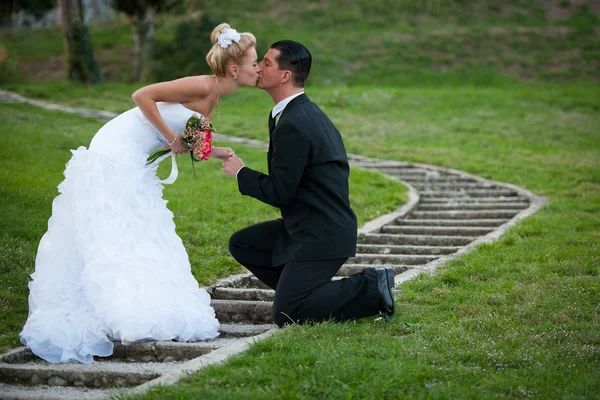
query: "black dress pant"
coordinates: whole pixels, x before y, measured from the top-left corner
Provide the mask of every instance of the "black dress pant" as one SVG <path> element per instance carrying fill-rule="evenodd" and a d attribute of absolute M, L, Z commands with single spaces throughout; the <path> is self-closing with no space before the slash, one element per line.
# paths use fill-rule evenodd
<path fill-rule="evenodd" d="M 377 276 L 374 269 L 369 268 L 362 272 L 340 280 L 331 280 L 347 258 L 312 261 L 294 261 L 281 265 L 272 265 L 272 255 L 277 239 L 284 234 L 284 222 L 279 219 L 250 226 L 233 234 L 230 240 L 229 247 L 230 252 L 235 259 L 253 273 L 257 278 L 275 291 L 273 310 L 273 321 L 280 327 L 287 323 L 302 323 L 311 321 L 316 322 L 332 319 L 339 321 L 352 320 L 377 315 L 379 311 L 380 294 L 377 288 Z"/>

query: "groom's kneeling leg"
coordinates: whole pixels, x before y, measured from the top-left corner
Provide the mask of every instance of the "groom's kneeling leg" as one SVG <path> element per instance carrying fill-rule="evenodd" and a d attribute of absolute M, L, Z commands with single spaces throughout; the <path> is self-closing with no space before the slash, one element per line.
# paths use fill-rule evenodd
<path fill-rule="evenodd" d="M 282 220 L 273 220 L 253 225 L 236 232 L 231 237 L 229 243 L 229 250 L 234 259 L 245 267 L 264 283 L 273 289 L 276 288 L 281 272 L 281 267 L 277 268 L 272 265 L 272 254 L 278 237 L 284 228 Z"/>
<path fill-rule="evenodd" d="M 309 262 L 292 262 L 285 265 L 276 291 L 273 309 L 273 320 L 279 326 L 292 323 L 317 322 L 333 319 L 337 321 L 344 321 L 358 319 L 378 314 L 380 296 L 377 286 L 377 276 L 374 270 L 369 269 L 340 280 L 331 281 L 331 279 L 347 259 L 337 259 Z"/>
<path fill-rule="evenodd" d="M 330 281 L 339 269 L 346 259 L 339 259 L 301 262 L 289 262 L 284 267 L 276 290 L 273 308 L 273 320 L 280 327 L 286 324 L 301 323 L 312 321 L 317 322 L 329 319 L 331 315 L 327 302 L 331 299 L 326 296 L 321 299 L 322 303 L 315 307 L 309 306 L 310 310 L 305 309 L 306 302 L 320 286 Z"/>

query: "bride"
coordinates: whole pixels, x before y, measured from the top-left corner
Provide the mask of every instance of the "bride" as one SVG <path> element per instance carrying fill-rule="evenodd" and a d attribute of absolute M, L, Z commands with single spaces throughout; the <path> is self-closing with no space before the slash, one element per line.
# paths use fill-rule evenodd
<path fill-rule="evenodd" d="M 113 351 L 113 340 L 128 343 L 141 340 L 162 340 L 195 341 L 215 338 L 218 334 L 218 324 L 207 293 L 193 277 L 185 248 L 176 233 L 172 214 L 161 195 L 163 187 L 157 176 L 155 165 L 146 166 L 146 158 L 157 149 L 169 146 L 175 155 L 187 153 L 181 135 L 188 118 L 197 113 L 211 119 L 215 110 L 219 113 L 220 99 L 242 86 L 255 86 L 258 78 L 256 39 L 251 33 L 238 33 L 227 24 L 220 24 L 210 35 L 214 44 L 206 58 L 215 76 L 195 76 L 143 87 L 132 95 L 137 106 L 105 124 L 95 135 L 88 149 L 81 147 L 74 151 L 64 173 L 65 179 L 58 187 L 60 194 L 54 199 L 47 231 L 41 239 L 29 288 L 29 317 L 20 335 L 21 341 L 40 357 L 50 362 L 93 362 L 93 356 L 110 356 Z M 215 147 L 212 156 L 223 160 L 231 154 L 231 149 Z"/>

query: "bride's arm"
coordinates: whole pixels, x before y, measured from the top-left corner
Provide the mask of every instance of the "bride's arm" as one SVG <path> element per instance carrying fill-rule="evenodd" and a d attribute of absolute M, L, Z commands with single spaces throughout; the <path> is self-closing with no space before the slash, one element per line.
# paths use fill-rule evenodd
<path fill-rule="evenodd" d="M 183 145 L 182 138 L 170 129 L 159 113 L 156 103 L 161 102 L 186 103 L 207 97 L 210 93 L 212 80 L 207 76 L 196 76 L 183 78 L 167 82 L 157 83 L 143 87 L 133 93 L 132 98 L 146 118 L 150 121 L 165 138 L 170 145 L 172 150 L 177 154 L 188 152 Z"/>

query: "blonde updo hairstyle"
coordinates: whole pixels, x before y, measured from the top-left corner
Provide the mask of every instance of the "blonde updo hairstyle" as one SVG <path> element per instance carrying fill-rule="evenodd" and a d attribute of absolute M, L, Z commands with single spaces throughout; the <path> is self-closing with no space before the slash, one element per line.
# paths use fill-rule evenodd
<path fill-rule="evenodd" d="M 226 75 L 226 71 L 228 66 L 234 63 L 240 63 L 243 56 L 248 48 L 256 46 L 256 39 L 254 35 L 248 32 L 240 33 L 240 38 L 239 42 L 234 42 L 226 48 L 223 48 L 218 42 L 218 38 L 220 34 L 224 33 L 227 29 L 231 29 L 230 25 L 226 23 L 222 23 L 215 28 L 211 34 L 211 40 L 214 44 L 205 59 L 215 75 L 222 77 Z"/>

